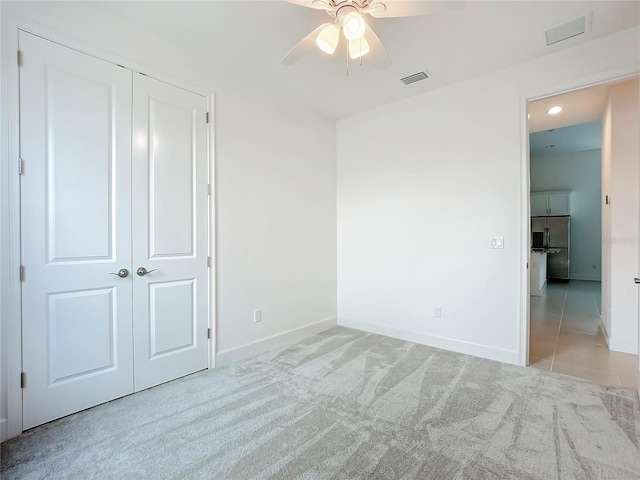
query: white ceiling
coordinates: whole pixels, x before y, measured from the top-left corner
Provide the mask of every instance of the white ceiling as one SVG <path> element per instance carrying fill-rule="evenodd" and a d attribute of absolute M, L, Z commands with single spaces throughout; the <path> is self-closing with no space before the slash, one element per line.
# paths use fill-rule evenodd
<path fill-rule="evenodd" d="M 529 103 L 529 129 L 531 133 L 594 121 L 602 118 L 610 87 L 610 84 L 604 84 L 538 100 Z M 557 115 L 549 115 L 545 113 L 553 106 L 560 106 L 564 109 Z"/>
<path fill-rule="evenodd" d="M 600 119 L 587 123 L 542 131 L 530 134 L 530 155 L 532 160 L 542 156 L 577 152 L 602 148 L 602 123 Z"/>
<path fill-rule="evenodd" d="M 612 85 L 623 83 L 633 83 L 636 89 L 640 87 L 639 77 L 634 77 L 618 81 L 586 88 L 529 102 L 528 109 L 529 116 L 530 150 L 531 158 L 552 154 L 576 152 L 601 148 L 602 140 L 602 126 L 601 121 L 604 115 L 607 99 Z M 562 106 L 562 111 L 556 115 L 550 115 L 546 113 L 553 106 Z"/>
<path fill-rule="evenodd" d="M 635 26 L 640 24 L 640 2 L 632 1 L 469 1 L 464 9 L 423 17 L 367 19 L 386 46 L 394 64 L 384 70 L 378 70 L 364 60 L 363 67 L 352 63 L 349 77 L 345 73 L 346 54 L 328 56 L 316 50 L 292 66 L 279 65 L 279 61 L 295 43 L 320 24 L 330 20 L 326 13 L 281 1 L 162 1 L 90 2 L 94 5 L 183 48 L 202 54 L 203 61 L 210 62 L 231 78 L 249 78 L 269 91 L 286 96 L 296 103 L 331 118 L 340 118 L 384 104 L 530 60 Z M 551 46 L 546 46 L 544 29 L 572 19 L 593 10 L 593 24 L 590 32 Z M 433 76 L 429 80 L 406 86 L 398 80 L 403 77 L 425 69 Z"/>

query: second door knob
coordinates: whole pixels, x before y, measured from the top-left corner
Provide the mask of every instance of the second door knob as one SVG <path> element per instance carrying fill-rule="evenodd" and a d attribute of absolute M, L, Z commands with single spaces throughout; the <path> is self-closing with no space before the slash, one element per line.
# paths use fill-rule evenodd
<path fill-rule="evenodd" d="M 158 270 L 156 269 L 148 270 L 144 267 L 139 267 L 136 272 L 138 276 L 144 276 L 152 272 Z"/>

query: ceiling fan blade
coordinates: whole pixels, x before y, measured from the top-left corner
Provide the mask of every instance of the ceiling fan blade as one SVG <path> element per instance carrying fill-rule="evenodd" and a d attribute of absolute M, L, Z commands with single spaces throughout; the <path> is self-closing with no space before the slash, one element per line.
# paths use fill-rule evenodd
<path fill-rule="evenodd" d="M 315 39 L 323 28 L 332 24 L 330 23 L 325 23 L 315 29 L 300 41 L 283 57 L 280 63 L 284 65 L 291 65 L 298 61 L 303 56 L 310 51 L 316 46 Z"/>
<path fill-rule="evenodd" d="M 403 17 L 429 15 L 463 8 L 467 3 L 467 1 L 422 0 L 383 0 L 382 2 L 378 1 L 372 2 L 370 15 L 377 18 Z M 381 3 L 384 4 L 386 8 L 375 7 Z"/>
<path fill-rule="evenodd" d="M 310 8 L 322 10 L 329 9 L 333 8 L 331 4 L 326 0 L 286 0 L 287 2 L 298 5 Z"/>
<path fill-rule="evenodd" d="M 366 55 L 365 60 L 370 60 L 379 69 L 383 69 L 391 65 L 391 59 L 386 49 L 376 33 L 369 25 L 367 25 L 364 36 L 368 43 L 371 49 L 370 53 Z"/>

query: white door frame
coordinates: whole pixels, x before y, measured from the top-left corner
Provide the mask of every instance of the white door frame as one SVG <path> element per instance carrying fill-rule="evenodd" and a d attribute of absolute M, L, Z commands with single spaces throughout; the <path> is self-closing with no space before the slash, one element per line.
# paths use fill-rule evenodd
<path fill-rule="evenodd" d="M 521 144 L 521 168 L 520 255 L 520 320 L 519 324 L 520 342 L 519 349 L 520 353 L 519 362 L 522 367 L 527 365 L 529 353 L 530 297 L 529 272 L 527 267 L 530 261 L 530 249 L 529 245 L 530 231 L 530 155 L 529 148 L 528 107 L 529 102 L 590 87 L 622 80 L 636 76 L 640 71 L 636 68 L 611 69 L 564 82 L 544 87 L 521 94 L 520 98 Z"/>
<path fill-rule="evenodd" d="M 2 64 L 0 84 L 2 105 L 0 140 L 0 313 L 2 334 L 0 338 L 3 347 L 7 347 L 7 405 L 8 419 L 1 426 L 2 441 L 22 434 L 22 392 L 20 384 L 20 374 L 22 370 L 21 299 L 21 288 L 19 275 L 20 259 L 20 193 L 19 164 L 19 70 L 17 63 L 18 31 L 22 30 L 117 65 L 121 66 L 206 97 L 210 120 L 208 126 L 208 182 L 212 187 L 212 193 L 209 197 L 209 254 L 211 261 L 209 272 L 209 308 L 208 317 L 211 336 L 209 343 L 209 369 L 214 369 L 217 339 L 216 306 L 216 272 L 215 163 L 215 99 L 212 91 L 186 82 L 181 79 L 147 66 L 139 62 L 123 58 L 59 32 L 18 16 L 10 12 L 3 12 L 1 20 Z"/>

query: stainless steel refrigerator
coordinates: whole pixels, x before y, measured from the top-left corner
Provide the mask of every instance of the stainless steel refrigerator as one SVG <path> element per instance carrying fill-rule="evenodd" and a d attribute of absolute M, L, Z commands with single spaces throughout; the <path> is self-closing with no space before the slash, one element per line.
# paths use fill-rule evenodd
<path fill-rule="evenodd" d="M 542 245 L 532 245 L 537 248 L 547 252 L 547 279 L 559 281 L 569 281 L 570 275 L 570 216 L 547 216 L 543 217 L 531 217 L 531 229 L 533 238 L 542 239 Z"/>

